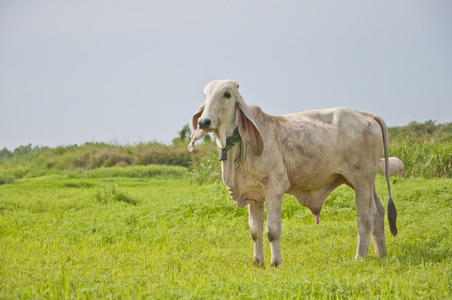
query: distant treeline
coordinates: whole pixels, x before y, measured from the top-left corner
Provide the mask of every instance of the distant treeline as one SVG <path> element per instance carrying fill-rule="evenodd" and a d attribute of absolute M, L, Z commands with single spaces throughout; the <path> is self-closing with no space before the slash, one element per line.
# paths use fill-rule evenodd
<path fill-rule="evenodd" d="M 433 120 L 429 120 L 424 123 L 412 122 L 406 126 L 394 127 L 389 127 L 388 130 L 391 139 L 407 141 L 414 141 L 418 142 L 424 140 L 431 140 L 433 139 L 446 141 L 451 142 L 452 140 L 452 123 L 438 124 Z"/>
<path fill-rule="evenodd" d="M 17 169 L 23 170 L 22 174 L 39 170 L 58 170 L 62 171 L 89 170 L 104 167 L 118 167 L 148 165 L 153 164 L 182 166 L 188 168 L 206 180 L 214 174 L 215 179 L 219 177 L 219 164 L 216 158 L 218 149 L 208 136 L 205 141 L 195 148 L 194 153 L 188 153 L 187 148 L 191 129 L 186 124 L 178 133 L 178 137 L 174 139 L 171 145 L 166 145 L 154 142 L 131 145 L 116 145 L 104 143 L 88 143 L 81 145 L 62 146 L 54 148 L 45 147 L 21 146 L 12 151 L 5 148 L 0 151 L 0 171 L 5 172 Z M 452 177 L 452 123 L 442 124 L 436 124 L 433 120 L 422 123 L 412 122 L 406 126 L 389 128 L 390 156 L 397 156 L 404 162 L 406 176 L 425 177 Z"/>

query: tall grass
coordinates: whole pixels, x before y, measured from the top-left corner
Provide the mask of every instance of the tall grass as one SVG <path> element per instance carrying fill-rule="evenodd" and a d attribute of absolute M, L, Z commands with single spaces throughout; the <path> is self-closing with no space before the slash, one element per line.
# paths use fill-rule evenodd
<path fill-rule="evenodd" d="M 222 177 L 221 174 L 221 170 L 220 163 L 218 158 L 218 154 L 216 151 L 215 153 L 211 153 L 200 159 L 197 163 L 193 165 L 190 172 L 191 178 L 193 183 L 202 184 L 207 184 L 220 181 Z"/>
<path fill-rule="evenodd" d="M 452 123 L 442 124 L 437 124 L 433 121 L 428 121 L 424 123 L 411 122 L 409 125 L 402 127 L 389 128 L 390 140 L 389 138 L 390 148 L 390 155 L 400 158 L 404 162 L 406 176 L 423 177 L 427 178 L 438 177 L 452 177 Z"/>
<path fill-rule="evenodd" d="M 434 177 L 452 177 L 452 143 L 448 141 L 428 141 L 424 143 L 399 141 L 391 143 L 389 151 L 391 156 L 395 156 L 399 158 L 404 162 L 405 174 L 407 176 L 431 178 Z"/>

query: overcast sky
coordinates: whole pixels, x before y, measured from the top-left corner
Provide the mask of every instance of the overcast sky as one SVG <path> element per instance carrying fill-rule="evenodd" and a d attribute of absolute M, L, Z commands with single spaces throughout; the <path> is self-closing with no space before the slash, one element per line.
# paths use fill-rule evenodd
<path fill-rule="evenodd" d="M 220 1 L 208 0 L 180 1 L 110 1 L 12 1 L 0 0 L 0 149 L 6 147 L 11 150 L 21 145 L 50 146 L 81 144 L 92 141 L 126 144 L 154 141 L 170 143 L 182 126 L 191 122 L 192 115 L 203 101 L 203 88 L 210 81 L 216 79 L 232 79 L 238 81 L 241 93 L 247 103 L 261 106 L 266 113 L 277 115 L 312 109 L 345 106 L 381 115 L 389 126 L 405 125 L 412 121 L 423 122 L 432 119 L 441 123 L 452 122 L 452 0 L 316 1 Z"/>

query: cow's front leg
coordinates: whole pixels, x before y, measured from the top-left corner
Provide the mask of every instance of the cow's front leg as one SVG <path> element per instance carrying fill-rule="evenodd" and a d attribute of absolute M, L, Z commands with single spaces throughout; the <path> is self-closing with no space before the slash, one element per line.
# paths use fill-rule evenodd
<path fill-rule="evenodd" d="M 264 267 L 263 242 L 263 225 L 265 212 L 264 207 L 264 203 L 261 201 L 251 201 L 248 206 L 249 214 L 249 220 L 250 232 L 254 242 L 254 253 L 253 264 L 260 267 Z"/>
<path fill-rule="evenodd" d="M 280 246 L 281 228 L 281 220 L 282 204 L 283 194 L 281 195 L 267 192 L 266 198 L 267 214 L 267 221 L 266 226 L 267 236 L 270 243 L 271 249 L 271 267 L 276 267 L 281 264 Z"/>

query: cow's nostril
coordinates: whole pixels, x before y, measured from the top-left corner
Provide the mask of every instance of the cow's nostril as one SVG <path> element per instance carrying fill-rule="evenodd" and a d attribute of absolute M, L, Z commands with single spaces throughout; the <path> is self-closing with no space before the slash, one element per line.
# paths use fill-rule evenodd
<path fill-rule="evenodd" d="M 209 128 L 211 124 L 211 120 L 209 119 L 199 119 L 198 122 L 199 127 L 202 129 L 207 129 Z"/>

